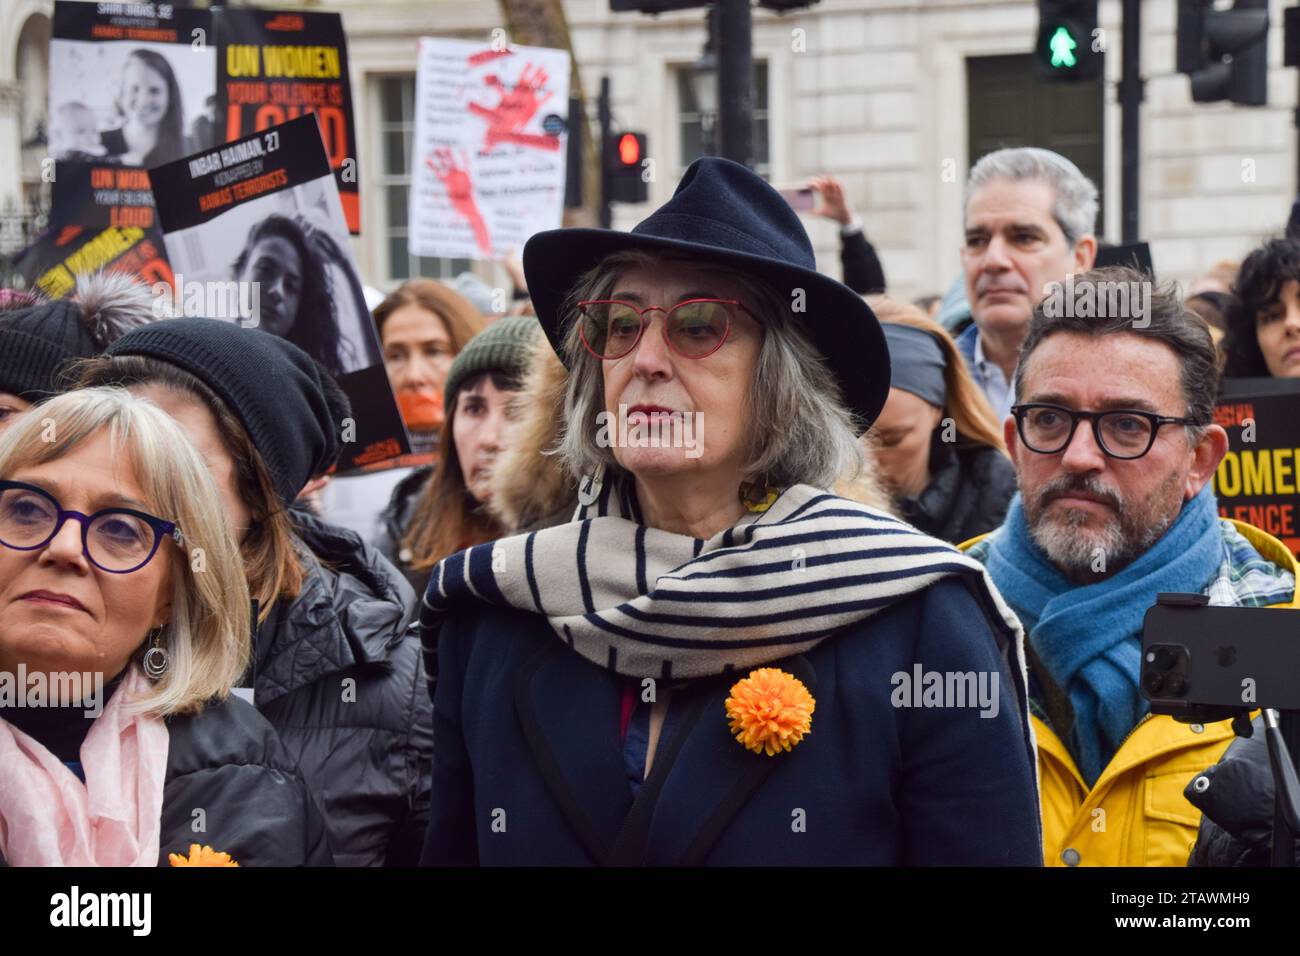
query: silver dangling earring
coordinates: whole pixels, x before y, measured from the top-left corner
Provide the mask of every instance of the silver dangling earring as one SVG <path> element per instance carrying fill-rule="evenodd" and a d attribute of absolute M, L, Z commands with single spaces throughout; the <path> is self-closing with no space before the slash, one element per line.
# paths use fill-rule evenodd
<path fill-rule="evenodd" d="M 150 637 L 151 645 L 144 655 L 143 662 L 143 669 L 146 676 L 153 681 L 159 681 L 166 673 L 171 662 L 168 653 L 160 644 L 162 628 L 157 628 L 151 632 Z"/>
<path fill-rule="evenodd" d="M 580 505 L 584 507 L 589 506 L 598 500 L 602 489 L 604 477 L 604 469 L 602 465 L 592 474 L 585 475 L 579 482 L 578 491 L 578 500 Z"/>

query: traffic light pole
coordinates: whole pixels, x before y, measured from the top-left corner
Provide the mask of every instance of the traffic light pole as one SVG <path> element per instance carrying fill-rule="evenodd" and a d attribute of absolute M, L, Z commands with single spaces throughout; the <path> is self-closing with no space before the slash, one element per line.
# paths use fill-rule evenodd
<path fill-rule="evenodd" d="M 600 141 L 600 175 L 599 224 L 601 228 L 608 229 L 612 227 L 612 211 L 607 178 L 606 163 L 611 140 L 612 117 L 610 99 L 610 78 L 606 76 L 601 79 L 598 103 L 598 117 Z"/>
<path fill-rule="evenodd" d="M 752 15 L 749 0 L 715 0 L 718 29 L 718 58 L 719 155 L 753 168 L 753 101 Z"/>
<path fill-rule="evenodd" d="M 569 99 L 569 110 L 567 124 L 568 133 L 566 159 L 565 198 L 564 203 L 566 209 L 581 209 L 583 205 L 583 181 L 584 143 L 588 134 L 586 116 L 581 96 L 573 93 Z"/>
<path fill-rule="evenodd" d="M 1118 98 L 1121 109 L 1121 176 L 1122 242 L 1127 243 L 1139 241 L 1139 164 L 1140 154 L 1139 119 L 1144 82 L 1140 74 L 1141 14 L 1141 0 L 1123 0 L 1121 32 L 1122 40 L 1122 75 L 1118 90 Z"/>

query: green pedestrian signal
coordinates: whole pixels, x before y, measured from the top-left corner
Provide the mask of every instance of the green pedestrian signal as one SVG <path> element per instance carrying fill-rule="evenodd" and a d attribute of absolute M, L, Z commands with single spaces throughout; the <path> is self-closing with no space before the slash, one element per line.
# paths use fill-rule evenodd
<path fill-rule="evenodd" d="M 1077 43 L 1065 26 L 1059 26 L 1049 41 L 1049 47 L 1051 54 L 1051 67 L 1056 68 L 1072 68 L 1076 66 L 1078 61 L 1073 51 L 1077 48 Z"/>
<path fill-rule="evenodd" d="M 1034 71 L 1040 78 L 1057 82 L 1085 82 L 1098 80 L 1103 74 L 1105 34 L 1099 27 L 1097 16 L 1098 0 L 1038 0 L 1038 28 L 1033 47 Z M 1198 0 L 1180 0 L 1180 2 L 1198 2 Z"/>

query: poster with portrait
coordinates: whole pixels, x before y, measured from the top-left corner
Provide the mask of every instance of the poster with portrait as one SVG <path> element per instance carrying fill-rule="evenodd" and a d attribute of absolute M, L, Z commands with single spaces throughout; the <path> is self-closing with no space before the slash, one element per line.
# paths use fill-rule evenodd
<path fill-rule="evenodd" d="M 410 251 L 420 256 L 503 260 L 535 233 L 561 226 L 565 185 L 570 58 L 567 51 L 523 46 L 487 45 L 477 41 L 425 37 L 420 40 L 416 85 L 416 119 L 408 214 Z"/>
<path fill-rule="evenodd" d="M 51 222 L 61 225 L 77 225 L 90 228 L 119 227 L 157 228 L 156 210 L 147 171 L 141 168 L 104 162 L 63 161 L 57 163 L 55 180 L 51 186 Z"/>
<path fill-rule="evenodd" d="M 377 332 L 367 309 L 334 176 L 330 170 L 316 115 L 305 116 L 149 171 L 169 259 L 175 274 L 175 313 L 235 322 L 282 336 L 313 356 L 334 376 L 351 401 L 354 433 L 346 436 L 340 472 L 409 453 L 409 445 L 383 366 Z"/>
<path fill-rule="evenodd" d="M 237 8 L 221 8 L 214 13 L 220 53 L 217 62 L 217 111 L 222 142 L 230 142 L 308 113 L 317 115 L 350 233 L 360 234 L 360 197 L 355 134 L 345 35 L 339 13 Z"/>
<path fill-rule="evenodd" d="M 160 283 L 172 285 L 173 275 L 167 259 L 163 237 L 157 229 L 109 225 L 90 227 L 75 225 L 53 225 L 33 243 L 15 256 L 14 265 L 29 287 L 50 299 L 61 299 L 74 293 L 78 276 L 93 274 L 100 270 L 133 274 L 152 287 Z"/>
<path fill-rule="evenodd" d="M 1300 403 L 1300 380 L 1280 378 L 1276 379 L 1227 379 L 1215 413 L 1215 422 L 1225 428 L 1229 437 L 1229 450 L 1217 468 L 1213 481 L 1221 517 L 1236 519 L 1255 526 L 1281 540 L 1293 553 L 1300 554 L 1300 452 L 1300 420 L 1294 412 Z"/>
<path fill-rule="evenodd" d="M 179 4 L 55 1 L 50 50 L 48 128 L 50 159 L 54 164 L 50 221 L 60 228 L 77 227 L 110 237 L 123 234 L 104 230 L 156 230 L 157 224 L 145 169 L 215 144 L 215 50 L 213 46 L 211 13 Z"/>

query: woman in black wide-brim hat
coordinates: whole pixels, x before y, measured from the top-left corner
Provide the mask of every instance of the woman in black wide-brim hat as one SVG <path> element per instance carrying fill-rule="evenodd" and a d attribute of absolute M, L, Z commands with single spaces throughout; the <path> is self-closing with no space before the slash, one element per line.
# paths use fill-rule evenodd
<path fill-rule="evenodd" d="M 432 813 L 422 861 L 431 864 L 867 864 L 1039 864 L 1042 858 L 1019 629 L 976 563 L 888 515 L 823 490 L 861 465 L 856 437 L 877 415 L 889 390 L 889 359 L 877 320 L 858 295 L 816 272 L 808 236 L 780 195 L 744 166 L 709 157 L 691 165 L 670 201 L 630 233 L 576 229 L 540 233 L 527 244 L 523 258 L 538 317 L 570 373 L 561 453 L 579 482 L 580 505 L 571 523 L 463 550 L 435 567 L 420 623 L 436 713 Z"/>

